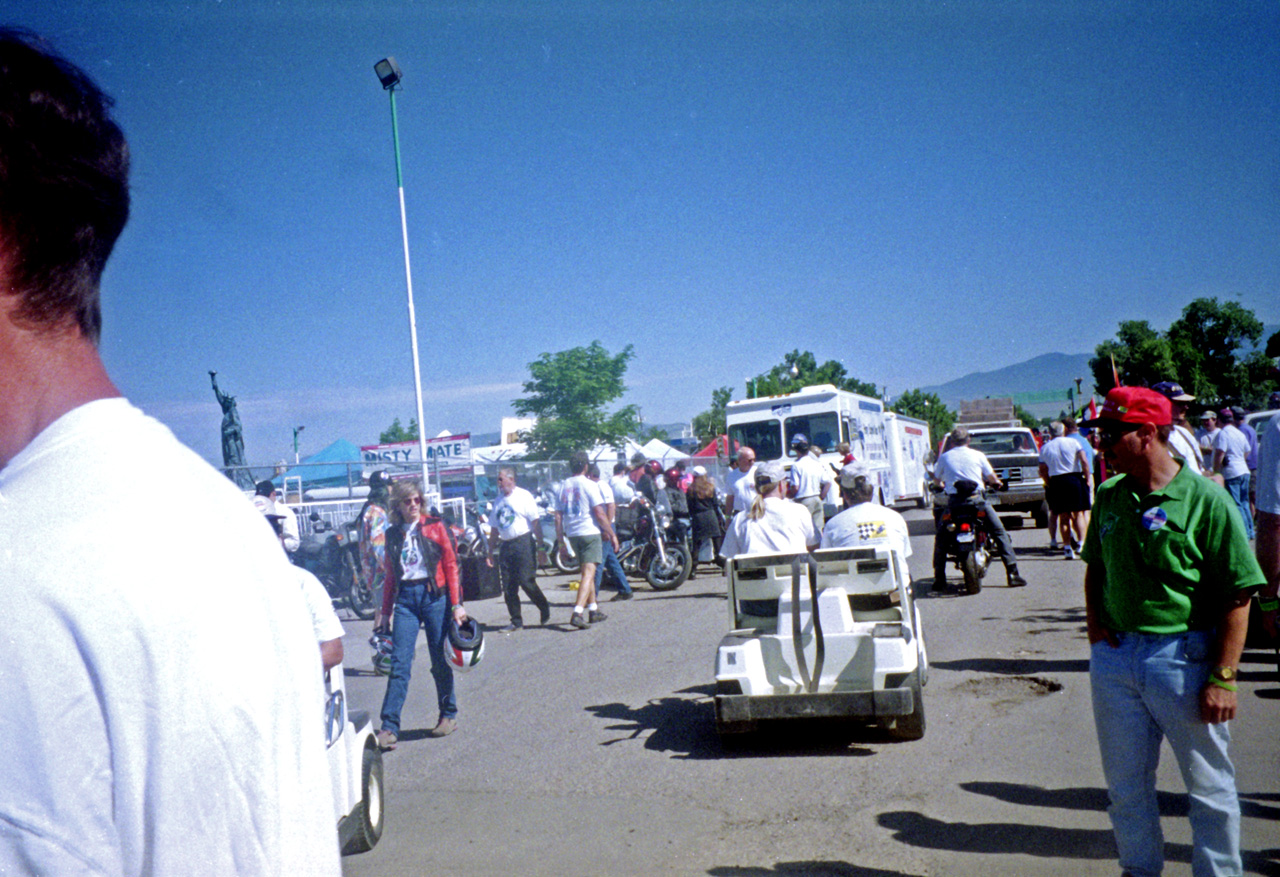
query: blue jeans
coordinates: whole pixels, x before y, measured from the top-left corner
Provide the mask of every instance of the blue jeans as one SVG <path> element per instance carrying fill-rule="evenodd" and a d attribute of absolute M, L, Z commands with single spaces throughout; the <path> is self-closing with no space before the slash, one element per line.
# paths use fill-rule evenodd
<path fill-rule="evenodd" d="M 382 728 L 398 736 L 400 731 L 400 713 L 407 694 L 419 627 L 425 628 L 432 672 L 438 699 L 440 718 L 455 718 L 457 713 L 453 674 L 444 657 L 443 644 L 451 607 L 446 589 L 441 588 L 433 598 L 425 584 L 409 582 L 399 587 L 393 618 L 393 650 L 391 672 L 381 710 Z"/>
<path fill-rule="evenodd" d="M 1111 648 L 1104 640 L 1092 646 L 1090 668 L 1093 708 L 1103 768 L 1109 791 L 1109 808 L 1122 870 L 1137 877 L 1158 877 L 1163 867 L 1163 841 L 1156 795 L 1156 771 L 1162 738 L 1168 738 L 1190 797 L 1189 815 L 1193 837 L 1192 872 L 1197 877 L 1242 874 L 1242 862 L 1239 849 L 1240 812 L 1228 747 L 1230 736 L 1228 724 L 1205 724 L 1199 717 L 1199 695 L 1209 676 L 1213 634 L 1194 631 L 1175 635 L 1120 633 L 1120 646 Z"/>
<path fill-rule="evenodd" d="M 598 594 L 606 569 L 610 576 L 618 582 L 619 593 L 628 594 L 632 592 L 624 571 L 610 541 L 602 537 L 602 548 L 603 558 L 601 563 L 597 564 L 594 581 Z"/>
<path fill-rule="evenodd" d="M 1239 509 L 1245 528 L 1247 538 L 1251 539 L 1255 538 L 1255 529 L 1250 509 L 1249 500 L 1250 473 L 1244 474 L 1224 481 L 1224 485 Z"/>

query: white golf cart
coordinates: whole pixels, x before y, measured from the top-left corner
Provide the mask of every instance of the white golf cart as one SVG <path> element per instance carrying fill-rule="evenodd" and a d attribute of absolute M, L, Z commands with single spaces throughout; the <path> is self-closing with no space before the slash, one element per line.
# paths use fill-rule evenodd
<path fill-rule="evenodd" d="M 761 721 L 823 718 L 864 720 L 885 727 L 897 739 L 921 739 L 926 728 L 921 689 L 927 680 L 928 665 L 919 612 L 908 580 L 893 553 L 883 548 L 837 548 L 802 554 L 772 554 L 737 557 L 729 563 L 728 597 L 731 631 L 722 639 L 717 653 L 715 709 L 717 730 L 723 739 L 755 730 Z"/>
<path fill-rule="evenodd" d="M 342 667 L 340 663 L 326 674 L 326 738 L 340 846 L 343 854 L 366 852 L 378 843 L 383 829 L 383 767 L 381 753 L 375 739 L 371 719 L 367 711 L 347 711 Z"/>

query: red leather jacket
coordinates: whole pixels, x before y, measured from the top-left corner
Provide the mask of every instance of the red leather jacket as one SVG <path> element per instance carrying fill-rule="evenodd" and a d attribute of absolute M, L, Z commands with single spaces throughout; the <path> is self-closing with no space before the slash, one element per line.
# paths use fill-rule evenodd
<path fill-rule="evenodd" d="M 434 581 L 437 587 L 446 587 L 451 606 L 461 605 L 458 562 L 452 541 L 441 518 L 423 516 L 419 518 L 418 533 L 424 541 L 428 540 L 439 548 L 439 556 L 434 573 Z M 384 618 L 390 619 L 394 606 L 397 589 L 403 575 L 401 555 L 405 536 L 403 525 L 391 523 L 387 527 L 385 540 L 386 550 L 386 571 L 383 586 L 382 611 Z"/>

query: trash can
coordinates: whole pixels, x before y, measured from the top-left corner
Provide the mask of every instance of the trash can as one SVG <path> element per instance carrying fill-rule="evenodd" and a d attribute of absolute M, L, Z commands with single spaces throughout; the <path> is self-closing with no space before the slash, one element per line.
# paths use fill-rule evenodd
<path fill-rule="evenodd" d="M 485 555 L 459 557 L 463 602 L 471 602 L 500 596 L 502 592 L 499 565 L 495 555 L 493 567 L 485 564 Z"/>

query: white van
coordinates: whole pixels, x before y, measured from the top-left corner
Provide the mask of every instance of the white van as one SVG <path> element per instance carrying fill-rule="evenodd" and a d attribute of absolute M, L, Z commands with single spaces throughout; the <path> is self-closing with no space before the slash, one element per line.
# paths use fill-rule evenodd
<path fill-rule="evenodd" d="M 805 435 L 813 447 L 820 450 L 820 460 L 832 466 L 834 476 L 842 461 L 835 450 L 838 443 L 848 441 L 855 458 L 866 465 L 879 485 L 883 504 L 890 505 L 898 501 L 897 481 L 892 475 L 887 438 L 886 413 L 883 401 L 838 389 L 834 385 L 824 384 L 806 387 L 796 392 L 729 402 L 725 409 L 730 448 L 749 446 L 755 451 L 757 461 L 780 461 L 788 469 L 795 459 L 789 448 L 792 438 L 799 433 Z"/>

